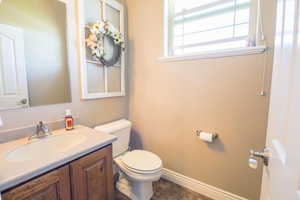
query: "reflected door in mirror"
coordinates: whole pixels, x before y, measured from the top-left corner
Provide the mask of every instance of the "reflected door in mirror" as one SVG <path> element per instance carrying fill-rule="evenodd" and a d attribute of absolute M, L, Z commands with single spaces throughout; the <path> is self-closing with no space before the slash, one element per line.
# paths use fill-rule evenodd
<path fill-rule="evenodd" d="M 24 43 L 23 30 L 9 25 L 0 24 L 0 109 L 27 107 L 28 105 L 28 92 L 26 71 L 25 66 Z"/>

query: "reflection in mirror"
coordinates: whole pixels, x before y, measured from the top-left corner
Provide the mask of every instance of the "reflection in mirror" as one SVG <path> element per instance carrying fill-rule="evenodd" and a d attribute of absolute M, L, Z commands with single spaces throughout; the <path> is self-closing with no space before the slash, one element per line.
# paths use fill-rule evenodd
<path fill-rule="evenodd" d="M 56 0 L 3 0 L 0 4 L 0 109 L 6 109 L 62 103 L 71 102 L 68 66 L 67 46 L 66 5 L 62 1 Z"/>

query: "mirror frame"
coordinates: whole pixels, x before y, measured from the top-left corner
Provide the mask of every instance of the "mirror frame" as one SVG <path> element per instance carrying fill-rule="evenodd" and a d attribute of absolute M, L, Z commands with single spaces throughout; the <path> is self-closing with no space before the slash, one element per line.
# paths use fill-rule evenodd
<path fill-rule="evenodd" d="M 85 31 L 84 8 L 84 0 L 77 0 L 77 11 L 78 25 L 79 47 L 80 66 L 81 88 L 81 98 L 85 100 L 92 99 L 96 99 L 112 97 L 120 97 L 125 96 L 125 51 L 121 51 L 121 57 L 120 59 L 121 63 L 120 67 L 121 71 L 121 92 L 108 92 L 108 78 L 107 76 L 109 67 L 104 66 L 105 88 L 105 92 L 91 93 L 88 92 L 87 71 L 87 63 L 92 63 L 101 65 L 99 60 L 99 62 L 95 61 L 90 61 L 86 59 Z M 103 9 L 106 4 L 119 11 L 120 13 L 120 32 L 125 36 L 125 23 L 124 6 L 120 3 L 115 0 L 98 0 L 102 5 Z M 103 17 L 105 20 L 105 10 L 103 13 Z M 126 38 L 125 41 L 126 44 Z"/>

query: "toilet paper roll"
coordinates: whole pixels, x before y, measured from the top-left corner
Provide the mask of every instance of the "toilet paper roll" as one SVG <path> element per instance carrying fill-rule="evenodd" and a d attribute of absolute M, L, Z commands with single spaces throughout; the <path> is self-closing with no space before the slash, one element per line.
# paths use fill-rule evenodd
<path fill-rule="evenodd" d="M 213 142 L 214 136 L 214 134 L 205 132 L 200 132 L 198 135 L 198 137 L 202 140 L 206 142 Z"/>

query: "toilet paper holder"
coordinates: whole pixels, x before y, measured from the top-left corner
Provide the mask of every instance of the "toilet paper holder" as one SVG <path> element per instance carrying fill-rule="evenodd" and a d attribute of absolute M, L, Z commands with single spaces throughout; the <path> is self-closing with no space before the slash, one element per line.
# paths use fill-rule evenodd
<path fill-rule="evenodd" d="M 216 133 L 209 133 L 212 134 L 212 139 L 214 140 L 218 138 L 218 134 Z M 205 132 L 201 130 L 196 130 L 196 135 L 199 137 L 202 132 Z"/>

